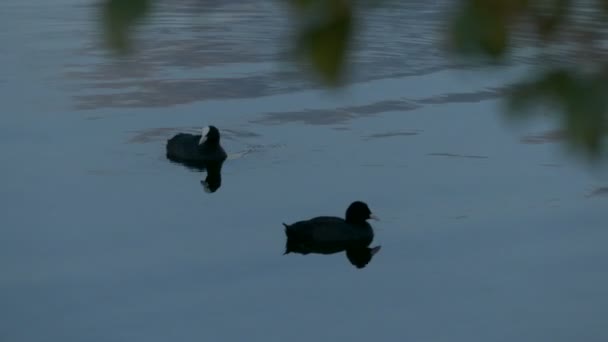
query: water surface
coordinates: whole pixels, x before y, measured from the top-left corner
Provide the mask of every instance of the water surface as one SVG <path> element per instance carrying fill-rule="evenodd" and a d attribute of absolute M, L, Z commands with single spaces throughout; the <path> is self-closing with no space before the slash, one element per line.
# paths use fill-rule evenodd
<path fill-rule="evenodd" d="M 0 339 L 13 342 L 28 341 L 331 341 L 605 341 L 608 294 L 605 178 L 564 155 L 552 123 L 540 120 L 519 128 L 506 124 L 499 107 L 504 88 L 527 72 L 530 65 L 524 56 L 502 69 L 464 69 L 447 60 L 440 50 L 441 11 L 447 2 L 397 2 L 370 17 L 354 58 L 357 69 L 348 88 L 334 94 L 317 87 L 284 59 L 285 18 L 272 2 L 214 4 L 214 11 L 185 0 L 164 4 L 138 35 L 138 55 L 122 60 L 113 59 L 100 46 L 93 5 L 84 0 L 30 1 L 5 0 L 0 9 L 0 89 L 3 105 L 0 140 L 1 169 L 0 262 Z M 373 224 L 382 249 L 364 270 L 357 270 L 342 256 L 282 256 L 285 238 L 281 224 L 320 215 L 341 215 L 354 199 L 365 200 L 382 221 Z M 199 182 L 205 176 L 168 162 L 164 156 L 164 141 L 177 131 L 194 131 L 209 123 L 220 127 L 229 159 L 222 168 L 222 187 L 212 195 L 204 192 Z"/>

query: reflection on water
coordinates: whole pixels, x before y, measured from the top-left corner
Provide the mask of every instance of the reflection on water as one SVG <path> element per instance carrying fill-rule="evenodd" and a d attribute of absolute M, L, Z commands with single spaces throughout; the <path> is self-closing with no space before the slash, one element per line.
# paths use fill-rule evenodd
<path fill-rule="evenodd" d="M 167 158 L 172 162 L 176 164 L 180 164 L 191 170 L 195 171 L 206 172 L 206 178 L 200 181 L 200 184 L 204 187 L 205 192 L 212 193 L 218 190 L 222 183 L 222 179 L 221 172 L 224 161 L 217 162 L 213 161 L 204 164 L 196 163 L 190 163 L 186 161 L 177 161 Z"/>
<path fill-rule="evenodd" d="M 598 187 L 588 194 L 587 197 L 595 197 L 604 196 L 608 196 L 608 187 Z"/>
<path fill-rule="evenodd" d="M 438 156 L 456 158 L 476 159 L 485 159 L 489 158 L 488 156 L 472 155 L 467 155 L 452 153 L 430 153 L 427 155 L 432 156 Z"/>
<path fill-rule="evenodd" d="M 559 155 L 552 124 L 541 120 L 514 130 L 502 123 L 498 103 L 509 84 L 527 73 L 533 58 L 517 60 L 494 71 L 457 67 L 440 53 L 441 9 L 453 1 L 392 1 L 363 19 L 365 27 L 355 46 L 355 73 L 344 92 L 328 95 L 285 64 L 282 7 L 273 1 L 215 1 L 211 11 L 199 0 L 164 0 L 153 18 L 143 23 L 136 38 L 136 54 L 129 59 L 114 60 L 97 47 L 94 2 L 87 0 L 2 0 L 0 21 L 7 29 L 0 31 L 0 92 L 4 106 L 0 121 L 0 271 L 0 340 L 14 342 L 51 341 L 262 341 L 269 342 L 350 341 L 502 341 L 535 342 L 607 341 L 604 316 L 608 307 L 608 230 L 606 226 L 606 174 L 593 174 Z M 353 198 L 366 198 L 382 215 L 382 222 L 374 225 L 375 239 L 382 241 L 382 252 L 373 256 L 373 243 L 362 255 L 341 251 L 331 255 L 281 255 L 286 239 L 280 221 L 321 213 L 339 214 Z M 205 170 L 206 176 L 166 160 L 165 142 L 180 131 L 199 135 L 202 124 L 213 122 L 221 129 L 227 162 Z M 344 257 L 361 264 L 373 259 L 361 272 Z M 200 188 L 202 184 L 218 191 L 208 197 Z"/>
<path fill-rule="evenodd" d="M 66 74 L 81 86 L 74 96 L 78 109 L 159 107 L 213 99 L 252 98 L 315 89 L 315 84 L 289 63 L 289 24 L 283 5 L 274 1 L 253 4 L 250 0 L 220 5 L 204 3 L 195 6 L 188 1 L 168 2 L 158 0 L 159 6 L 155 11 L 156 15 L 138 29 L 136 54 L 129 58 L 101 59 L 101 63 L 72 64 Z M 447 6 L 445 1 L 429 4 L 409 0 L 403 4 L 391 1 L 373 11 L 372 21 L 362 14 L 360 19 L 365 27 L 357 41 L 352 60 L 358 73 L 351 76 L 354 82 L 379 80 L 384 78 L 423 75 L 455 67 L 449 62 L 435 43 L 440 42 L 441 9 Z M 103 56 L 94 45 L 80 52 L 91 59 Z M 409 10 L 394 10 L 403 6 Z M 401 42 L 407 38 L 407 47 Z M 407 48 L 407 58 L 402 54 Z"/>
<path fill-rule="evenodd" d="M 201 181 L 201 185 L 202 184 L 206 192 L 210 192 L 211 193 L 216 191 L 221 185 L 222 180 L 221 175 L 221 169 L 224 162 L 209 162 L 206 166 L 207 175 L 205 179 Z"/>
<path fill-rule="evenodd" d="M 564 131 L 560 130 L 550 130 L 540 134 L 534 135 L 529 135 L 521 138 L 521 142 L 527 144 L 537 144 L 552 143 L 561 142 L 566 140 L 566 135 Z"/>
<path fill-rule="evenodd" d="M 371 134 L 366 137 L 366 140 L 373 139 L 378 139 L 395 137 L 404 136 L 414 136 L 419 134 L 422 132 L 419 130 L 412 130 L 408 131 L 392 131 L 380 133 Z"/>

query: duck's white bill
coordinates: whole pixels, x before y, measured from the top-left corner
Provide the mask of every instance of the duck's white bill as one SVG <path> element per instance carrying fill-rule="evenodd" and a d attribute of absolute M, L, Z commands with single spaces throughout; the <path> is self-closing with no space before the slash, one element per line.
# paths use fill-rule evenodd
<path fill-rule="evenodd" d="M 203 144 L 207 139 L 207 136 L 210 130 L 209 126 L 207 126 L 203 128 L 201 132 L 201 139 L 199 140 L 199 144 Z"/>
<path fill-rule="evenodd" d="M 370 219 L 378 221 L 380 221 L 380 220 L 376 215 L 372 214 L 370 215 Z"/>
<path fill-rule="evenodd" d="M 372 256 L 379 252 L 381 248 L 381 247 L 379 244 L 378 246 L 371 248 L 370 253 Z"/>

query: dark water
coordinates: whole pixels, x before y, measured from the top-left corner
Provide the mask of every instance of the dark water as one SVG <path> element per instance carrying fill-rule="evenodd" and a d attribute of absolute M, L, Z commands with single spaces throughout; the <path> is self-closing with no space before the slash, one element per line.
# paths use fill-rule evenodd
<path fill-rule="evenodd" d="M 608 230 L 606 224 L 606 179 L 564 156 L 550 122 L 538 121 L 522 127 L 507 125 L 499 109 L 502 88 L 528 71 L 524 53 L 518 63 L 496 70 L 455 68 L 439 51 L 442 2 L 406 2 L 373 12 L 355 55 L 357 70 L 348 89 L 333 95 L 316 87 L 283 59 L 286 19 L 272 2 L 216 5 L 215 11 L 183 0 L 164 5 L 138 36 L 139 54 L 126 61 L 111 60 L 100 47 L 94 8 L 84 0 L 28 1 L 6 0 L 0 6 L 1 182 L 0 193 L 0 340 L 5 341 L 371 341 L 605 341 L 608 312 Z M 366 201 L 382 221 L 373 223 L 381 250 L 364 270 L 355 269 L 343 256 L 282 256 L 285 238 L 281 224 L 320 215 L 340 215 L 355 198 Z M 176 132 L 193 130 L 211 123 L 222 129 L 223 143 L 230 156 L 222 168 L 222 187 L 212 195 L 204 192 L 199 182 L 205 175 L 169 163 L 164 157 L 164 141 Z"/>

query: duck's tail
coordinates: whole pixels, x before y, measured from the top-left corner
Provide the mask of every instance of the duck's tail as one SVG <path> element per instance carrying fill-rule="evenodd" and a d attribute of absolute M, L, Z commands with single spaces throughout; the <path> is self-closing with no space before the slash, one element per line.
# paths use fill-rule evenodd
<path fill-rule="evenodd" d="M 284 226 L 284 230 L 287 238 L 285 248 L 283 255 L 285 255 L 293 251 L 293 243 L 291 239 L 290 240 L 289 227 L 290 227 L 288 224 L 284 223 L 281 224 Z"/>

